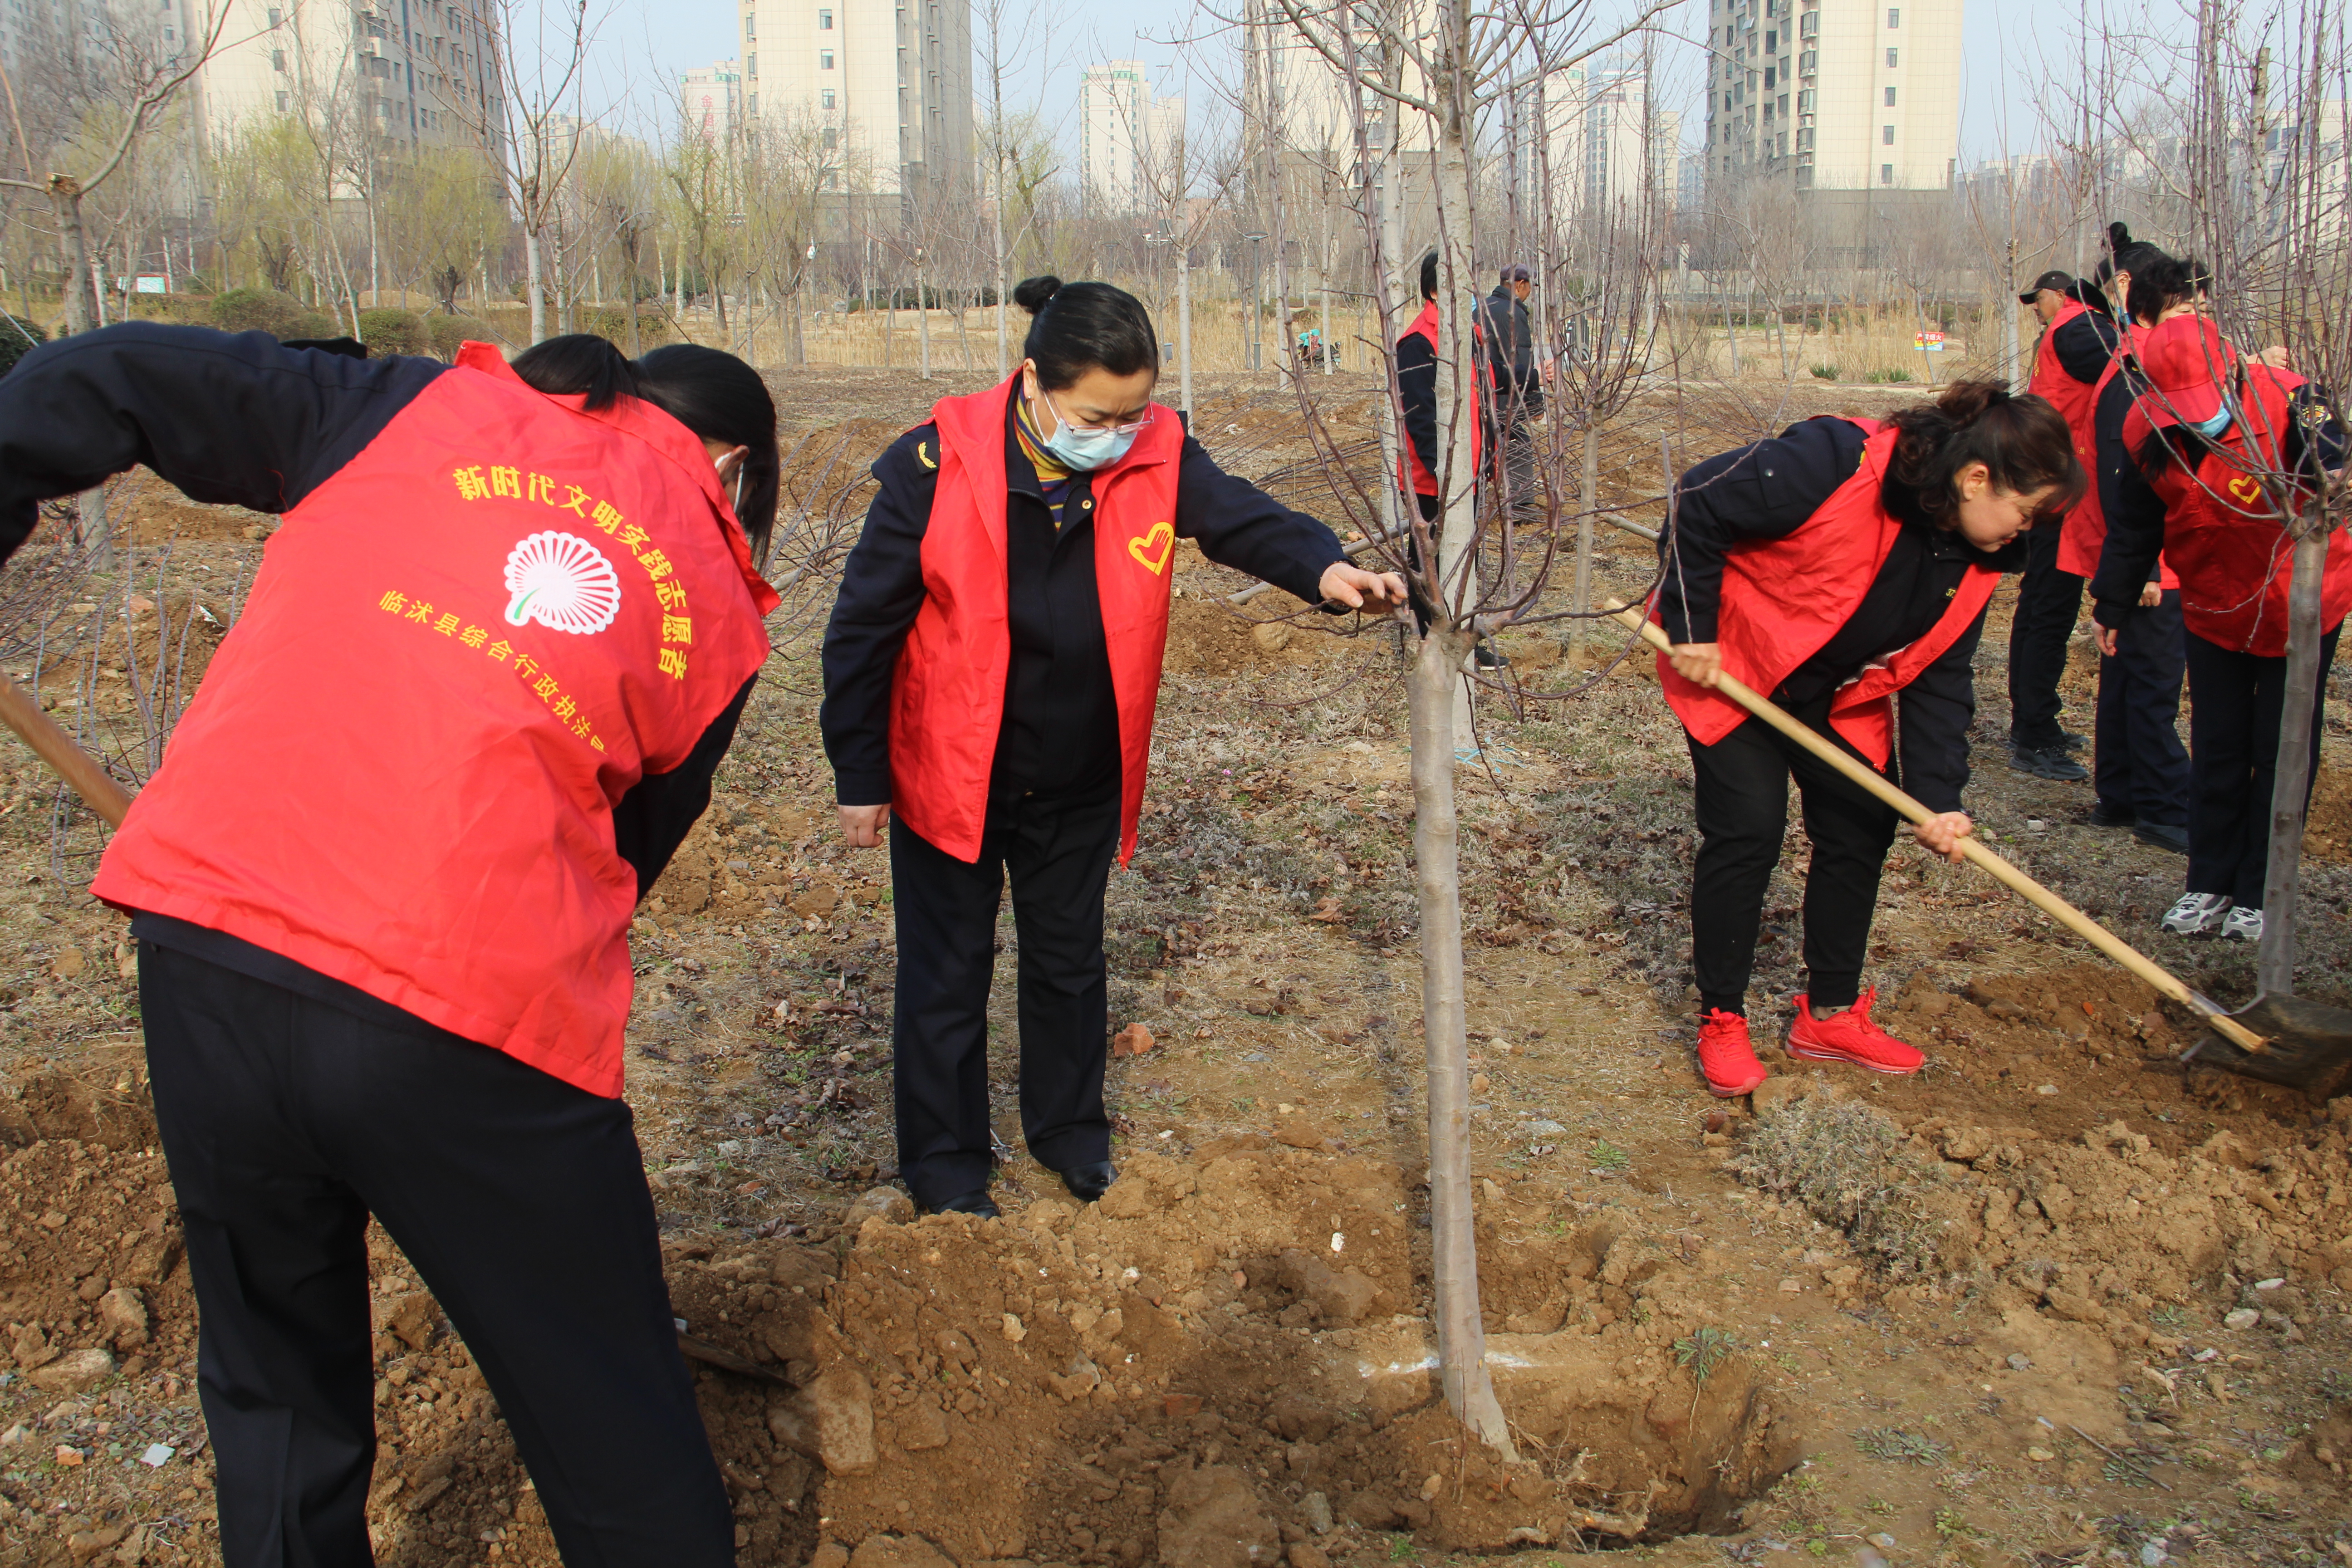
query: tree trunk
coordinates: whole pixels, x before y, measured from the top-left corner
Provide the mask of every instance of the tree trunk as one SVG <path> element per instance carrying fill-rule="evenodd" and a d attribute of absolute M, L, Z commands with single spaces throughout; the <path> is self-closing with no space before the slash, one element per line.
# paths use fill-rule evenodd
<path fill-rule="evenodd" d="M 634 229 L 627 235 L 626 254 L 625 309 L 628 340 L 628 355 L 634 361 L 642 353 L 637 300 L 639 237 Z"/>
<path fill-rule="evenodd" d="M 1387 143 L 1375 154 L 1376 205 L 1381 256 L 1370 279 L 1372 301 L 1381 331 L 1378 351 L 1388 372 L 1389 385 L 1377 404 L 1376 426 L 1381 446 L 1381 524 L 1391 540 L 1410 526 L 1414 513 L 1400 509 L 1415 505 L 1406 494 L 1401 447 L 1402 434 L 1397 426 L 1393 350 L 1387 337 L 1399 302 L 1391 294 L 1391 273 L 1411 280 L 1419 271 L 1402 253 L 1402 230 L 1398 209 L 1398 153 L 1393 125 L 1398 110 L 1393 106 L 1386 109 Z M 1412 285 L 1408 283 L 1404 293 L 1410 301 Z"/>
<path fill-rule="evenodd" d="M 1471 651 L 1472 638 L 1465 632 L 1433 626 L 1423 639 L 1409 679 L 1416 871 L 1421 915 L 1433 1253 L 1442 1385 L 1447 1403 L 1465 1425 L 1508 1463 L 1517 1458 L 1486 1364 L 1470 1177 L 1469 1096 L 1457 828 L 1454 785 L 1456 694 L 1466 683 L 1460 668 Z"/>
<path fill-rule="evenodd" d="M 80 192 L 78 184 L 66 178 L 52 183 L 50 195 L 59 227 L 59 240 L 68 270 L 62 292 L 66 328 L 69 333 L 81 333 L 93 329 L 93 294 L 86 291 L 93 279 L 80 212 Z"/>
<path fill-rule="evenodd" d="M 1584 644 L 1591 623 L 1582 617 L 1592 609 L 1591 590 L 1592 558 L 1597 520 L 1600 431 L 1597 420 L 1588 409 L 1583 437 L 1580 479 L 1579 513 L 1573 581 L 1573 606 L 1580 617 L 1574 624 L 1573 643 L 1580 647 Z"/>
<path fill-rule="evenodd" d="M 1471 181 L 1466 108 L 1454 112 L 1450 106 L 1441 126 L 1438 179 L 1439 225 L 1445 252 L 1439 286 L 1441 359 L 1434 371 L 1440 455 L 1452 460 L 1455 482 L 1445 496 L 1435 554 L 1437 567 L 1430 595 L 1442 604 L 1445 622 L 1467 614 L 1478 600 L 1475 567 L 1480 482 L 1460 483 L 1459 458 L 1473 449 L 1478 412 L 1476 389 L 1484 375 L 1474 330 L 1474 310 L 1463 310 L 1458 297 L 1466 289 L 1475 300 L 1475 260 L 1471 247 Z M 1458 745 L 1470 746 L 1474 733 L 1468 685 L 1456 682 L 1451 729 Z M 1485 463 L 1499 468 L 1504 454 L 1481 448 Z"/>
<path fill-rule="evenodd" d="M 92 553 L 95 570 L 103 573 L 113 569 L 113 540 L 106 490 L 102 483 L 81 494 L 79 500 L 79 514 L 84 548 Z"/>
<path fill-rule="evenodd" d="M 545 341 L 548 336 L 542 271 L 541 241 L 538 227 L 531 224 L 526 224 L 524 232 L 527 301 L 529 308 L 530 338 L 533 344 Z"/>
<path fill-rule="evenodd" d="M 2268 857 L 2263 910 L 2264 922 L 2256 967 L 2258 995 L 2290 996 L 2294 992 L 2294 930 L 2306 798 L 2312 765 L 2311 719 L 2318 696 L 2322 632 L 2322 583 L 2326 569 L 2329 534 L 2318 519 L 2305 519 L 2305 532 L 2294 544 L 2289 612 L 2287 660 L 2270 819 Z"/>
<path fill-rule="evenodd" d="M 1517 1457 L 1486 1368 L 1478 1286 L 1468 1146 L 1468 1089 L 1454 771 L 1459 748 L 1471 741 L 1468 685 L 1461 671 L 1474 644 L 1467 620 L 1479 600 L 1475 575 L 1476 511 L 1475 486 L 1460 486 L 1447 498 L 1433 593 L 1439 613 L 1423 637 L 1409 683 L 1428 1078 L 1431 1205 L 1441 1381 L 1448 1405 L 1464 1426 L 1507 1462 Z M 1462 284 L 1476 276 L 1471 247 L 1471 72 L 1475 69 L 1469 0 L 1440 0 L 1434 85 L 1439 98 L 1438 225 L 1446 253 L 1440 290 L 1440 338 L 1455 374 L 1441 360 L 1435 375 L 1441 444 L 1456 452 L 1469 444 L 1454 384 L 1475 384 L 1477 363 L 1470 315 L 1457 305 Z"/>
<path fill-rule="evenodd" d="M 1179 239 L 1176 260 L 1178 305 L 1178 353 L 1180 363 L 1180 410 L 1189 415 L 1192 406 L 1192 382 L 1193 362 L 1192 337 L 1192 312 L 1189 277 L 1189 247 L 1185 240 Z"/>
<path fill-rule="evenodd" d="M 1009 289 L 1002 210 L 1003 192 L 1003 165 L 1001 155 L 998 161 L 996 192 L 992 206 L 996 286 L 995 328 L 996 335 L 996 372 L 1001 383 L 1010 374 L 1006 315 Z M 1190 360 L 1189 352 L 1185 355 L 1185 374 L 1189 389 Z M 1189 390 L 1186 405 L 1189 410 Z"/>
<path fill-rule="evenodd" d="M 929 310 L 924 265 L 919 260 L 916 266 L 917 292 L 916 310 L 918 315 L 919 347 L 919 379 L 929 381 L 931 377 L 929 319 Z"/>

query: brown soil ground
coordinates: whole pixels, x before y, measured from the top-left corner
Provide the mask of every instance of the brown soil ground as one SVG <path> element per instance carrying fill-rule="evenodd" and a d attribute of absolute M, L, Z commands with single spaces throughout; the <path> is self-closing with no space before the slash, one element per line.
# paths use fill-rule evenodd
<path fill-rule="evenodd" d="M 1510 1463 L 1463 1443 L 1434 1387 L 1410 794 L 1396 634 L 1336 626 L 1270 594 L 1232 611 L 1240 579 L 1184 552 L 1143 849 L 1110 889 L 1114 1026 L 1145 1025 L 1151 1047 L 1112 1063 L 1122 1182 L 1085 1208 L 1018 1153 L 1002 1170 L 1003 1221 L 911 1217 L 891 1183 L 888 1017 L 895 967 L 887 858 L 838 847 L 814 718 L 823 574 L 801 585 L 710 813 L 643 911 L 630 1089 L 688 1331 L 799 1386 L 697 1369 L 747 1564 L 919 1568 L 995 1563 L 1309 1567 L 1628 1548 L 1679 1564 L 1805 1556 L 1965 1568 L 2350 1563 L 2352 1098 L 2323 1101 L 2180 1064 L 2190 1022 L 1972 872 L 1894 853 L 1873 948 L 1882 1018 L 1931 1055 L 1918 1078 L 1881 1081 L 1769 1056 L 1776 1079 L 1753 1105 L 1714 1102 L 1695 1080 L 1687 995 L 1688 760 L 1640 659 L 1612 673 L 1559 622 L 1506 635 L 1514 684 L 1480 705 L 1491 768 L 1461 771 L 1477 1206 L 1488 1350 L 1517 1452 Z M 133 971 L 120 921 L 83 892 L 102 838 L 12 740 L 0 743 L 0 1563 L 217 1562 L 204 1427 L 193 1396 L 194 1305 L 143 1089 Z M 250 581 L 271 522 L 130 483 L 134 562 L 79 579 L 41 637 L 0 626 L 5 665 L 134 776 L 143 774 L 159 671 L 188 689 Z M 376 1240 L 382 1458 L 370 1510 L 383 1563 L 552 1564 L 553 1546 L 488 1392 L 404 1258 Z M 2005 767 L 2005 591 L 1981 653 L 1976 816 L 2000 846 L 2217 996 L 2251 994 L 2251 954 L 2152 933 L 2181 880 L 2178 858 L 2080 824 L 2088 786 L 2043 784 Z M 819 372 L 781 389 L 808 536 L 861 510 L 863 464 L 944 389 L 877 373 Z M 1806 386 L 1770 405 L 1718 390 L 1643 405 L 1603 445 L 1604 497 L 1653 521 L 1662 437 L 1685 458 L 1875 393 Z M 2335 700 L 2305 874 L 2305 992 L 2347 1004 L 2346 709 Z M 1336 520 L 1292 402 L 1240 382 L 1205 386 L 1196 429 L 1231 464 Z M 1786 1025 L 1803 838 L 1793 826 L 1756 985 L 1759 1037 Z M 999 1134 L 1017 1151 L 1009 920 L 997 1005 Z M 1324 388 L 1334 439 L 1361 448 L 1371 389 L 1339 376 Z M 1601 584 L 1638 594 L 1647 546 L 1602 530 Z M 2079 647 L 2069 717 L 2087 730 L 2092 666 Z"/>

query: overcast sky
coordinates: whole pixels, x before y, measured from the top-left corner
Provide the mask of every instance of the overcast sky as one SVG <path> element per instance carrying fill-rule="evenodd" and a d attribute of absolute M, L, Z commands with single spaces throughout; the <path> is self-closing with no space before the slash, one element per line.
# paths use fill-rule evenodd
<path fill-rule="evenodd" d="M 1967 0 L 1964 14 L 1963 99 L 1960 154 L 1963 167 L 2011 152 L 2031 151 L 2038 135 L 2031 84 L 2046 79 L 2038 52 L 2067 47 L 2060 33 L 2071 7 L 2027 5 L 2026 0 Z M 1190 0 L 1124 0 L 1115 7 L 1058 0 L 1062 11 L 1077 17 L 1056 29 L 1049 73 L 1026 84 L 1075 152 L 1074 111 L 1080 69 L 1090 60 L 1131 58 L 1167 72 L 1161 90 L 1181 90 L 1181 51 L 1162 41 L 1213 29 L 1213 18 Z M 602 76 L 613 92 L 625 80 L 637 102 L 658 100 L 653 79 L 673 82 L 680 70 L 733 56 L 736 6 L 729 0 L 614 0 L 603 33 Z M 1699 139 L 1699 69 L 1696 48 L 1684 48 L 1662 68 L 1662 107 L 1685 110 L 1685 143 L 1695 149 Z M 1686 0 L 1669 18 L 1674 33 L 1693 39 L 1706 28 L 1705 0 Z M 1133 33 L 1110 34 L 1100 16 L 1113 12 Z M 1209 94 L 1195 87 L 1192 111 L 1201 114 Z M 1615 0 L 1600 0 L 1604 16 Z M 1238 11 L 1238 0 L 1216 9 Z"/>

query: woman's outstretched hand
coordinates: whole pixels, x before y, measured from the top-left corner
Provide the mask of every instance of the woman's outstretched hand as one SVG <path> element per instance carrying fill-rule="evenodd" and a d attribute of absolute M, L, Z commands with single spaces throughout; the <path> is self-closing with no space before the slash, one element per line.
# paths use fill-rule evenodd
<path fill-rule="evenodd" d="M 890 807 L 887 804 L 875 805 L 837 805 L 837 817 L 847 843 L 855 847 L 872 847 L 879 845 L 887 824 Z"/>
<path fill-rule="evenodd" d="M 1719 644 L 1714 642 L 1675 644 L 1668 655 L 1670 666 L 1677 675 L 1695 685 L 1712 689 L 1718 686 L 1722 671 L 1722 663 Z"/>
<path fill-rule="evenodd" d="M 1914 826 L 1913 832 L 1917 841 L 1930 851 L 1956 864 L 1962 863 L 1965 858 L 1959 847 L 1959 839 L 1973 833 L 1973 821 L 1963 812 L 1950 812 L 1938 815 Z"/>
<path fill-rule="evenodd" d="M 1325 601 L 1337 603 L 1348 608 L 1380 614 L 1402 607 L 1407 601 L 1406 586 L 1401 573 L 1370 573 L 1342 561 L 1328 567 L 1320 578 L 1319 590 Z"/>

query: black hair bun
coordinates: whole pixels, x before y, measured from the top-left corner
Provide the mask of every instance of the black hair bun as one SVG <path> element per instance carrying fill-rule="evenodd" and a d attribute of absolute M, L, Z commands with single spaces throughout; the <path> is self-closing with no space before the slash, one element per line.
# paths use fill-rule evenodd
<path fill-rule="evenodd" d="M 2110 254 L 2118 256 L 2134 247 L 2135 243 L 2126 224 L 2117 220 L 2107 226 Z"/>
<path fill-rule="evenodd" d="M 1013 289 L 1013 300 L 1033 316 L 1040 312 L 1063 286 L 1061 280 L 1053 275 L 1042 275 L 1023 279 Z"/>

